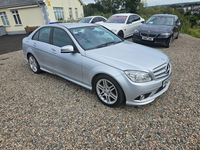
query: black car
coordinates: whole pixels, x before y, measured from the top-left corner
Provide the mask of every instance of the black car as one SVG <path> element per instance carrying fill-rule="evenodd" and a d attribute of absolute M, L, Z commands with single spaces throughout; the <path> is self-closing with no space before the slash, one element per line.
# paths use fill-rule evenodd
<path fill-rule="evenodd" d="M 137 28 L 134 32 L 132 39 L 133 42 L 141 43 L 145 44 L 162 45 L 168 47 L 169 47 L 173 39 L 178 39 L 179 33 L 180 33 L 181 25 L 179 18 L 175 15 L 165 14 L 158 14 L 151 16 L 145 23 Z"/>

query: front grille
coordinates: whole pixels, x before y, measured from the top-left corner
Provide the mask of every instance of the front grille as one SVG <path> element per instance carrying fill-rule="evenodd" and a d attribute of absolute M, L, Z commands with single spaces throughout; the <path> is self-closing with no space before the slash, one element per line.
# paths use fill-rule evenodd
<path fill-rule="evenodd" d="M 143 36 L 155 38 L 157 35 L 155 34 L 143 33 L 141 33 L 141 36 Z"/>
<path fill-rule="evenodd" d="M 142 36 L 147 36 L 149 34 L 145 33 L 141 33 Z"/>
<path fill-rule="evenodd" d="M 155 79 L 160 79 L 168 76 L 170 72 L 171 69 L 169 64 L 165 63 L 153 69 L 153 73 L 155 77 Z"/>
<path fill-rule="evenodd" d="M 154 38 L 158 35 L 154 34 L 149 34 L 149 37 L 154 37 Z"/>

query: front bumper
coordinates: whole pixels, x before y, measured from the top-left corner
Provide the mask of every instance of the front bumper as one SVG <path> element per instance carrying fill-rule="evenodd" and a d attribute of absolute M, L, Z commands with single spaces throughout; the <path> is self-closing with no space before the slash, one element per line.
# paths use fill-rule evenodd
<path fill-rule="evenodd" d="M 156 45 L 167 46 L 167 45 L 169 38 L 170 37 L 166 38 L 156 38 L 158 37 L 154 38 L 154 40 L 153 41 L 143 40 L 141 36 L 138 34 L 139 35 L 134 34 L 132 37 L 132 41 L 138 43 L 152 45 Z"/>
<path fill-rule="evenodd" d="M 134 83 L 129 80 L 125 75 L 123 76 L 119 76 L 117 80 L 120 81 L 122 89 L 123 89 L 126 99 L 126 104 L 129 105 L 136 105 L 136 106 L 149 104 L 150 103 L 156 99 L 154 98 L 156 98 L 162 94 L 167 91 L 170 85 L 170 80 L 163 88 L 163 82 L 169 79 L 170 79 L 171 75 L 171 71 L 169 75 L 169 76 L 166 77 L 158 80 L 154 80 L 149 82 L 143 83 Z M 146 95 L 144 99 L 141 100 L 137 98 L 141 95 Z"/>

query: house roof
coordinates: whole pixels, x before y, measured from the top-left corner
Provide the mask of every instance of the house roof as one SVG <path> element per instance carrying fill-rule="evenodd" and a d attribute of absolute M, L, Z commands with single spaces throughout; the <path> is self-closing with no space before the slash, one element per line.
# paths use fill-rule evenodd
<path fill-rule="evenodd" d="M 0 8 L 15 7 L 15 6 L 30 5 L 40 3 L 44 3 L 43 0 L 0 0 Z M 83 6 L 85 4 L 81 1 L 83 0 L 78 0 Z"/>
<path fill-rule="evenodd" d="M 0 8 L 3 8 L 12 7 L 26 5 L 37 4 L 37 2 L 42 3 L 43 3 L 43 0 L 0 0 Z"/>

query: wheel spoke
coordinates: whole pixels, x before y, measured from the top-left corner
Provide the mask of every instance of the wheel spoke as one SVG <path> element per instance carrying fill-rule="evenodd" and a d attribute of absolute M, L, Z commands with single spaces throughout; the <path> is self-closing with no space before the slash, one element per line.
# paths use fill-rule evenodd
<path fill-rule="evenodd" d="M 110 97 L 114 99 L 115 101 L 117 98 L 118 97 L 111 92 L 110 95 Z"/>
<path fill-rule="evenodd" d="M 112 92 L 114 89 L 115 91 L 115 89 L 114 85 L 113 85 L 109 87 L 110 92 Z"/>
<path fill-rule="evenodd" d="M 103 91 L 104 91 L 104 87 L 102 85 L 98 84 L 98 88 Z"/>

